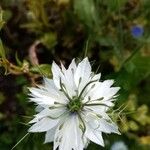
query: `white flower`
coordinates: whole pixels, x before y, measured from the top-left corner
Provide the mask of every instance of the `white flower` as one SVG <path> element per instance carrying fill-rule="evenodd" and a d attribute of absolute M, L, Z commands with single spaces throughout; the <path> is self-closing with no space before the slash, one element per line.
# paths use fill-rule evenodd
<path fill-rule="evenodd" d="M 114 105 L 113 102 L 116 98 L 115 94 L 119 91 L 119 87 L 111 87 L 115 81 L 111 80 L 99 81 L 101 74 L 95 74 L 91 71 L 91 67 L 87 57 L 82 61 L 77 65 L 76 64 L 74 58 L 67 70 L 61 63 L 61 70 L 59 66 L 53 61 L 52 68 L 53 79 L 44 78 L 44 85 L 37 88 L 30 88 L 31 96 L 30 100 L 34 102 L 38 105 L 38 114 L 36 114 L 34 119 L 28 123 L 35 123 L 30 127 L 29 132 L 46 132 L 45 143 L 50 142 L 54 142 L 54 150 L 58 148 L 61 150 L 83 150 L 88 145 L 89 141 L 96 143 L 104 147 L 104 143 L 102 133 L 115 133 L 120 134 L 117 125 L 112 121 L 107 112 Z"/>

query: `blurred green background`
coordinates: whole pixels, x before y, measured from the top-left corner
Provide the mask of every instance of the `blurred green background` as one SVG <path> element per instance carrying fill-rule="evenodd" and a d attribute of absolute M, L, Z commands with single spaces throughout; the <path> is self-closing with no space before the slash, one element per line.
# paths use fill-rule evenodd
<path fill-rule="evenodd" d="M 29 127 L 27 123 L 35 113 L 34 108 L 34 104 L 29 102 L 28 95 L 28 91 L 27 87 L 33 86 L 37 83 L 41 83 L 42 76 L 51 77 L 51 64 L 54 59 L 58 63 L 62 62 L 67 67 L 73 58 L 79 61 L 88 55 L 94 71 L 102 72 L 102 80 L 107 79 L 115 79 L 115 85 L 120 86 L 121 88 L 113 116 L 119 126 L 122 135 L 104 135 L 105 139 L 105 148 L 92 143 L 88 146 L 87 150 L 149 150 L 150 148 L 150 0 L 0 0 L 0 90 L 0 150 L 9 150 L 26 134 Z M 14 149 L 19 150 L 48 150 L 52 149 L 52 144 L 43 144 L 44 140 L 44 133 L 38 134 L 30 134 Z"/>

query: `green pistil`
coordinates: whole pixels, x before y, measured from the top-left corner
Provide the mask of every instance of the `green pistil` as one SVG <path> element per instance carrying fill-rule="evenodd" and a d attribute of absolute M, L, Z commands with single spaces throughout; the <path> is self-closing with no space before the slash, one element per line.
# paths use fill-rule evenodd
<path fill-rule="evenodd" d="M 83 106 L 81 101 L 82 100 L 77 97 L 75 97 L 70 101 L 69 102 L 67 106 L 67 108 L 68 108 L 70 112 L 74 113 L 75 112 L 80 112 L 78 111 L 82 110 Z"/>

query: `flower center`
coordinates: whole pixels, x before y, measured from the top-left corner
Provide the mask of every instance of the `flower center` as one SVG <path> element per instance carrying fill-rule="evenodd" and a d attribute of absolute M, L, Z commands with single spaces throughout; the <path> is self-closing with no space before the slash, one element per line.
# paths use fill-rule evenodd
<path fill-rule="evenodd" d="M 70 101 L 69 102 L 67 106 L 67 108 L 68 108 L 70 112 L 75 113 L 73 112 L 77 112 L 81 110 L 82 110 L 83 106 L 80 98 L 76 97 L 72 97 L 74 98 Z"/>

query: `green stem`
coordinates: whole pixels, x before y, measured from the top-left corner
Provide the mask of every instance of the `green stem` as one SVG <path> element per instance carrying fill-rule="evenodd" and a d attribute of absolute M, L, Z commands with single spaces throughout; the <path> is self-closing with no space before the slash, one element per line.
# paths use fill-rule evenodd
<path fill-rule="evenodd" d="M 12 150 L 25 139 L 30 133 L 28 133 L 22 137 L 13 147 L 11 150 Z"/>
<path fill-rule="evenodd" d="M 89 37 L 86 42 L 85 48 L 84 59 L 87 55 L 89 44 Z"/>
<path fill-rule="evenodd" d="M 131 60 L 136 53 L 142 48 L 143 44 L 142 44 L 136 48 L 133 52 L 122 64 L 120 68 L 123 68 L 126 63 Z"/>

